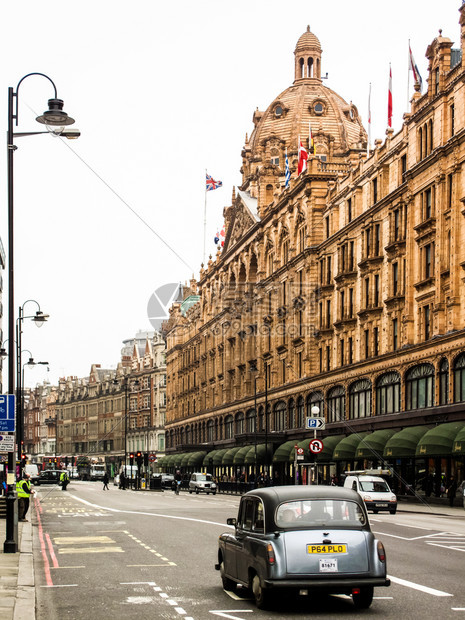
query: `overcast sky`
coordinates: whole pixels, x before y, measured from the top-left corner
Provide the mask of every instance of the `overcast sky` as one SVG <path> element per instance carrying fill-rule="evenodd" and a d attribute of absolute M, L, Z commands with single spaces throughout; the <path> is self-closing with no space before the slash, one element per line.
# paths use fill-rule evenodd
<path fill-rule="evenodd" d="M 15 157 L 15 308 L 33 298 L 51 318 L 40 330 L 24 320 L 23 351 L 30 350 L 36 361 L 49 361 L 49 369 L 26 370 L 25 384 L 31 386 L 46 379 L 55 384 L 59 376 L 87 376 L 93 362 L 113 369 L 120 359 L 122 341 L 150 328 L 146 306 L 153 292 L 162 284 L 197 278 L 203 253 L 204 169 L 224 185 L 208 195 L 207 252 L 216 252 L 212 237 L 222 225 L 222 208 L 231 202 L 232 186 L 240 184 L 241 150 L 246 132 L 251 134 L 253 110 L 265 110 L 275 97 L 293 83 L 295 43 L 309 24 L 323 47 L 322 73 L 330 75 L 325 84 L 356 105 L 366 128 L 368 89 L 372 82 L 372 139 L 385 139 L 389 62 L 393 73 L 394 129 L 398 132 L 407 106 L 407 60 L 408 38 L 421 74 L 426 79 L 426 48 L 442 27 L 444 35 L 460 46 L 459 1 L 413 0 L 384 3 L 363 0 L 322 2 L 261 0 L 159 2 L 155 0 L 67 0 L 52 8 L 35 0 L 0 3 L 0 118 L 7 130 L 7 91 L 29 72 L 49 74 L 82 136 L 72 143 L 46 135 L 17 139 Z M 19 87 L 19 131 L 41 129 L 34 119 L 47 108 L 47 101 L 53 94 L 48 80 L 31 76 Z M 0 149 L 0 235 L 7 250 L 6 148 Z M 3 272 L 3 333 L 7 339 L 7 271 Z M 31 302 L 25 305 L 25 315 L 34 315 L 37 307 Z M 6 366 L 2 375 L 7 390 Z"/>

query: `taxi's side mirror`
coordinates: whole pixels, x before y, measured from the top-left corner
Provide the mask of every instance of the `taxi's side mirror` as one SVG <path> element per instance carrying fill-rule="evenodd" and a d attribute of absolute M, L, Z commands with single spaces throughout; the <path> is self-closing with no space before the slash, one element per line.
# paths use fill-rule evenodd
<path fill-rule="evenodd" d="M 236 526 L 237 523 L 236 518 L 228 518 L 226 522 L 227 524 L 232 526 Z"/>

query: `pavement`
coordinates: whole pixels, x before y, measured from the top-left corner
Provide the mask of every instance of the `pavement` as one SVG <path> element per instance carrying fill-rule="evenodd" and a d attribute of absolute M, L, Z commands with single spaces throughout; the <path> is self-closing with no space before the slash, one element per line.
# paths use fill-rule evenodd
<path fill-rule="evenodd" d="M 35 603 L 35 577 L 32 542 L 32 521 L 18 523 L 18 536 L 19 540 L 17 553 L 3 553 L 3 544 L 6 534 L 6 519 L 0 519 L 0 620 L 35 620 L 36 616 Z M 431 515 L 450 516 L 465 519 L 465 509 L 457 503 L 454 507 L 449 507 L 448 502 L 434 498 L 428 498 L 429 504 L 410 498 L 399 498 L 398 512 L 426 513 Z M 33 519 L 34 508 L 32 502 L 28 515 L 29 519 Z"/>

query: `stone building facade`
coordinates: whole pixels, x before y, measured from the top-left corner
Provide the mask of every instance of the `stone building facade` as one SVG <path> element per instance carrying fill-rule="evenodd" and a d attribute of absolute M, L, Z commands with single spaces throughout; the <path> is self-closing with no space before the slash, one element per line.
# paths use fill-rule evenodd
<path fill-rule="evenodd" d="M 232 193 L 232 205 L 224 209 L 226 237 L 223 250 L 201 268 L 199 282 L 192 281 L 185 298 L 199 300 L 183 312 L 179 305 L 172 309 L 167 340 L 167 467 L 178 466 L 187 452 L 205 453 L 203 466 L 215 466 L 217 475 L 256 475 L 260 466 L 272 467 L 281 482 L 296 479 L 294 444 L 302 444 L 305 462 L 321 462 L 319 475 L 328 481 L 330 473 L 342 473 L 345 468 L 389 465 L 398 472 L 398 485 L 415 484 L 430 473 L 436 479 L 453 474 L 464 478 L 465 428 L 465 183 L 463 165 L 465 154 L 465 41 L 465 10 L 460 7 L 461 41 L 458 47 L 440 33 L 425 52 L 429 62 L 426 93 L 420 93 L 418 84 L 400 132 L 387 129 L 385 142 L 376 139 L 374 149 L 367 153 L 367 136 L 356 107 L 325 86 L 321 77 L 322 50 L 319 40 L 309 29 L 299 38 L 295 51 L 295 81 L 264 110 L 253 114 L 254 129 L 242 149 L 242 185 Z M 309 440 L 315 437 L 306 420 L 316 414 L 325 419 L 325 430 L 317 432 L 325 447 L 320 456 L 309 453 Z M 300 138 L 309 152 L 308 169 L 297 177 L 297 145 Z M 434 434 L 439 426 L 448 435 L 448 446 L 439 449 Z M 406 434 L 416 444 L 408 450 L 398 448 Z M 288 188 L 285 182 L 286 152 L 292 174 Z M 298 473 L 305 480 L 312 476 L 309 466 Z M 354 446 L 352 451 L 341 450 L 348 443 Z"/>

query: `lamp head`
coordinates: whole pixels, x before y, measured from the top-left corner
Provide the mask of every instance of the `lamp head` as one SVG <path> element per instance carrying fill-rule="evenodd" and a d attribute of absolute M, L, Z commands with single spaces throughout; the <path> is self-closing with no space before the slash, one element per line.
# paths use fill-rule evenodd
<path fill-rule="evenodd" d="M 52 98 L 48 100 L 49 109 L 40 116 L 36 118 L 36 121 L 42 124 L 53 126 L 65 126 L 74 124 L 75 120 L 69 116 L 63 109 L 64 100 Z"/>
<path fill-rule="evenodd" d="M 45 314 L 39 310 L 39 311 L 36 312 L 36 314 L 32 320 L 36 325 L 37 327 L 41 327 L 42 326 L 44 322 L 46 322 L 49 317 L 49 315 Z"/>

